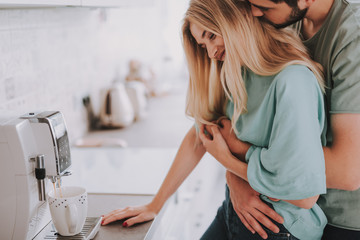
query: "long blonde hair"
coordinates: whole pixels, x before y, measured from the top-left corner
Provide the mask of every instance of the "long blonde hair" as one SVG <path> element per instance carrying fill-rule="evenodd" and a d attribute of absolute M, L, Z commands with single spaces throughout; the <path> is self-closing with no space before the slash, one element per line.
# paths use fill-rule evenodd
<path fill-rule="evenodd" d="M 194 118 L 197 123 L 211 124 L 212 121 L 225 114 L 225 105 L 228 99 L 234 102 L 234 113 L 231 120 L 233 128 L 236 132 L 235 124 L 239 116 L 247 111 L 247 94 L 244 81 L 245 68 L 249 69 L 256 74 L 264 76 L 270 76 L 278 73 L 287 66 L 295 64 L 305 65 L 314 73 L 322 90 L 324 90 L 323 77 L 320 65 L 311 59 L 300 39 L 291 29 L 277 29 L 269 24 L 261 22 L 258 18 L 252 16 L 251 9 L 248 3 L 243 0 L 191 0 L 185 16 L 182 29 L 184 50 L 187 60 L 190 78 L 189 86 L 187 95 L 186 114 Z M 190 23 L 195 23 L 207 31 L 223 37 L 226 52 L 224 62 L 219 61 L 209 58 L 205 49 L 199 46 L 190 31 Z"/>

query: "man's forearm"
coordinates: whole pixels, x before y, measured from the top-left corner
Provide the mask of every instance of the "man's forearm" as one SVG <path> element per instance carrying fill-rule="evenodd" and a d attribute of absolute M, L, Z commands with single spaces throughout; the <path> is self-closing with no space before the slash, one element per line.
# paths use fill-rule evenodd
<path fill-rule="evenodd" d="M 349 154 L 341 154 L 340 151 L 328 147 L 324 147 L 324 152 L 326 168 L 326 178 L 327 188 L 338 189 L 352 191 L 359 189 L 360 185 L 360 177 L 359 168 L 355 166 L 359 165 L 357 163 L 360 156 L 356 157 L 352 156 Z"/>
<path fill-rule="evenodd" d="M 240 141 L 242 140 L 238 140 L 234 142 L 230 144 L 229 143 L 229 148 L 231 152 L 232 152 L 235 157 L 243 162 L 246 162 L 245 157 L 247 152 L 251 146 L 252 145 L 246 142 Z"/>
<path fill-rule="evenodd" d="M 360 185 L 360 175 L 359 171 L 360 167 L 360 114 L 332 114 L 330 119 L 333 138 L 332 145 L 324 148 L 326 171 L 327 187 L 351 191 L 359 189 Z"/>

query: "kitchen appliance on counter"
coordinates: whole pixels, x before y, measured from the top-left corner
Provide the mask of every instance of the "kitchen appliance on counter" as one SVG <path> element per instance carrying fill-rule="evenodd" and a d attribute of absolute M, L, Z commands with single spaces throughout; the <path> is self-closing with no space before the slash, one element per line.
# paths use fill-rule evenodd
<path fill-rule="evenodd" d="M 113 128 L 126 127 L 130 125 L 134 121 L 135 115 L 133 107 L 130 99 L 128 95 L 124 84 L 119 82 L 120 83 L 114 83 L 113 86 L 108 89 L 102 89 L 101 93 L 101 97 L 102 101 L 100 115 L 100 123 L 102 127 L 109 128 Z"/>
<path fill-rule="evenodd" d="M 10 118 L 4 116 L 0 116 L 0 162 L 1 166 L 0 171 L 0 214 L 1 218 L 0 229 L 0 239 L 33 239 L 39 235 L 46 226 L 51 226 L 51 218 L 48 205 L 46 199 L 46 193 L 53 188 L 51 183 L 55 184 L 61 182 L 61 177 L 70 174 L 69 170 L 71 163 L 70 149 L 65 122 L 62 114 L 57 111 L 47 111 L 38 113 L 29 113 L 20 117 Z M 91 234 L 83 234 L 84 238 L 78 239 L 89 239 L 96 234 L 101 218 L 94 219 L 93 225 L 98 227 L 91 228 Z M 56 233 L 53 233 L 53 239 L 56 239 Z"/>

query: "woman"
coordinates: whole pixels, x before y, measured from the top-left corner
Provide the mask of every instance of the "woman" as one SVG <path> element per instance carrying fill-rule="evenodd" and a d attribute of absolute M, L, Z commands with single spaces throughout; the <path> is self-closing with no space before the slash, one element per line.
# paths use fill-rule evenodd
<path fill-rule="evenodd" d="M 280 226 L 281 233 L 268 233 L 275 239 L 320 239 L 326 222 L 325 216 L 319 207 L 315 204 L 318 196 L 326 191 L 324 160 L 320 136 L 324 125 L 324 108 L 322 98 L 322 77 L 318 65 L 311 60 L 301 42 L 290 30 L 280 30 L 260 22 L 252 16 L 248 3 L 241 0 L 192 0 L 185 16 L 182 30 L 185 53 L 187 58 L 190 78 L 187 100 L 187 114 L 195 119 L 196 124 L 199 128 L 192 127 L 183 140 L 173 163 L 161 187 L 151 203 L 144 206 L 116 210 L 104 216 L 103 226 L 115 220 L 128 218 L 123 225 L 128 226 L 153 219 L 167 200 L 196 166 L 206 151 L 211 154 L 230 171 L 248 181 L 254 189 L 262 194 L 262 199 L 284 217 L 284 224 Z M 233 209 L 227 192 L 225 201 L 218 211 L 218 215 L 202 239 L 261 239 L 260 235 L 254 235 L 242 225 Z M 231 119 L 231 127 L 240 139 L 232 148 L 228 131 L 223 131 L 213 122 L 225 115 Z M 278 201 L 272 198 L 283 199 Z"/>

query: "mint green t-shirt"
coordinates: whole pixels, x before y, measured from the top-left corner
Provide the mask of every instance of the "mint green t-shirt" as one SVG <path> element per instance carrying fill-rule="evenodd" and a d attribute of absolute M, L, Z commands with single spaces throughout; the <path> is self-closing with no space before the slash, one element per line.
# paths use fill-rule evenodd
<path fill-rule="evenodd" d="M 276 211 L 285 218 L 284 225 L 292 235 L 300 239 L 320 239 L 327 221 L 325 215 L 317 204 L 310 210 L 297 207 L 284 201 L 272 202 L 265 196 L 287 200 L 303 199 L 320 194 L 326 193 L 325 165 L 321 137 L 325 121 L 325 113 L 322 93 L 314 75 L 307 67 L 299 65 L 293 65 L 287 67 L 275 76 L 258 76 L 250 71 L 246 72 L 245 82 L 248 95 L 247 113 L 241 114 L 236 124 L 238 132 L 238 138 L 253 145 L 245 155 L 248 162 L 248 169 L 247 173 L 249 182 L 253 189 L 262 194 L 262 199 L 272 203 Z M 229 101 L 226 112 L 227 116 L 231 118 L 233 114 L 233 103 Z"/>
<path fill-rule="evenodd" d="M 325 101 L 327 109 L 328 119 L 330 114 L 349 113 L 360 113 L 360 0 L 344 1 L 346 0 L 335 0 L 331 9 L 323 25 L 320 29 L 312 38 L 302 41 L 308 48 L 314 60 L 322 64 L 325 70 L 326 90 Z M 353 191 L 348 191 L 332 189 L 328 189 L 327 194 L 320 197 L 318 203 L 325 213 L 328 219 L 330 225 L 348 229 L 360 231 L 360 189 Z M 330 147 L 332 143 L 332 134 L 330 126 L 330 122 L 328 122 L 327 130 L 327 143 Z M 301 22 L 294 26 L 300 34 Z"/>

